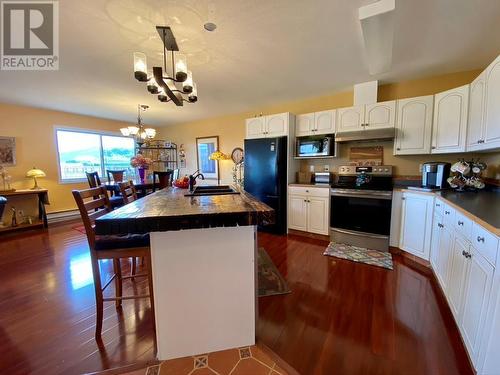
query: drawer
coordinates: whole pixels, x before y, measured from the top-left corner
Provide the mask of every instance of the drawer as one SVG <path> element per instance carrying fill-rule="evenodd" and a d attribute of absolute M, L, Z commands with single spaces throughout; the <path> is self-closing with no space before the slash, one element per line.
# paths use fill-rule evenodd
<path fill-rule="evenodd" d="M 463 237 L 469 241 L 473 240 L 472 239 L 472 224 L 473 224 L 472 220 L 458 211 L 455 211 L 455 226 L 456 232 L 463 236 Z"/>
<path fill-rule="evenodd" d="M 449 205 L 443 202 L 442 204 L 443 206 L 443 223 L 449 228 L 451 228 L 455 226 L 455 209 L 453 208 Z"/>
<path fill-rule="evenodd" d="M 476 223 L 472 223 L 472 244 L 475 249 L 480 253 L 490 262 L 495 266 L 497 256 L 498 244 L 499 241 L 497 237 Z"/>
<path fill-rule="evenodd" d="M 434 214 L 441 216 L 443 215 L 444 207 L 445 203 L 441 200 L 439 199 L 435 199 L 434 206 Z"/>
<path fill-rule="evenodd" d="M 308 195 L 318 197 L 329 197 L 330 193 L 330 191 L 329 187 L 318 187 L 298 186 L 289 186 L 289 194 L 298 195 Z"/>

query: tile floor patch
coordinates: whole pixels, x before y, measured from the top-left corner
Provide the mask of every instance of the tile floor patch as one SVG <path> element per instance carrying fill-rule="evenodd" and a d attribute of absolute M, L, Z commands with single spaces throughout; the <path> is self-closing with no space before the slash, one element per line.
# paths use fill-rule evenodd
<path fill-rule="evenodd" d="M 204 368 L 208 366 L 208 356 L 198 356 L 200 357 L 195 357 L 194 364 L 194 368 L 198 369 L 199 368 Z"/>
<path fill-rule="evenodd" d="M 243 359 L 250 358 L 251 356 L 250 350 L 247 346 L 246 348 L 240 348 L 239 350 L 240 354 L 240 358 Z"/>

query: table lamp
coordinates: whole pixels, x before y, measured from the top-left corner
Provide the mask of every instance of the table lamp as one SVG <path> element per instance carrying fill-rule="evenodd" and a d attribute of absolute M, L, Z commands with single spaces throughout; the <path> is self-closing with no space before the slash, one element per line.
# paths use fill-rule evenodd
<path fill-rule="evenodd" d="M 219 161 L 222 160 L 227 160 L 230 158 L 222 152 L 218 150 L 210 154 L 209 158 L 210 160 L 214 160 L 217 162 L 218 180 L 218 185 L 220 185 L 220 178 Z"/>
<path fill-rule="evenodd" d="M 32 167 L 34 168 L 30 170 L 26 173 L 26 177 L 29 178 L 33 178 L 34 180 L 34 186 L 30 189 L 35 190 L 40 189 L 37 182 L 37 178 L 44 177 L 46 176 L 45 172 L 35 167 Z"/>

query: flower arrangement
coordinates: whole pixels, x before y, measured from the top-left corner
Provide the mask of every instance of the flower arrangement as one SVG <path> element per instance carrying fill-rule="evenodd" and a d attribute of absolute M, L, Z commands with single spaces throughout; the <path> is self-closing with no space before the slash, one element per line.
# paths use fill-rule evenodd
<path fill-rule="evenodd" d="M 148 169 L 148 167 L 152 164 L 152 160 L 139 153 L 138 154 L 132 157 L 130 162 L 131 166 L 135 168 L 139 168 Z"/>

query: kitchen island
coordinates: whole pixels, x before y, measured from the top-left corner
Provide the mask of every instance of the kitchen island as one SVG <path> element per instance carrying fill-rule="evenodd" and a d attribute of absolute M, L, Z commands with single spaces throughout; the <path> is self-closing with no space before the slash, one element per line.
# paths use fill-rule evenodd
<path fill-rule="evenodd" d="M 95 232 L 99 235 L 123 235 L 133 233 L 150 233 L 150 239 L 158 360 L 165 360 L 255 344 L 256 298 L 256 226 L 274 223 L 274 210 L 242 190 L 237 194 L 185 197 L 186 190 L 166 188 L 131 203 L 109 213 L 96 220 Z"/>

